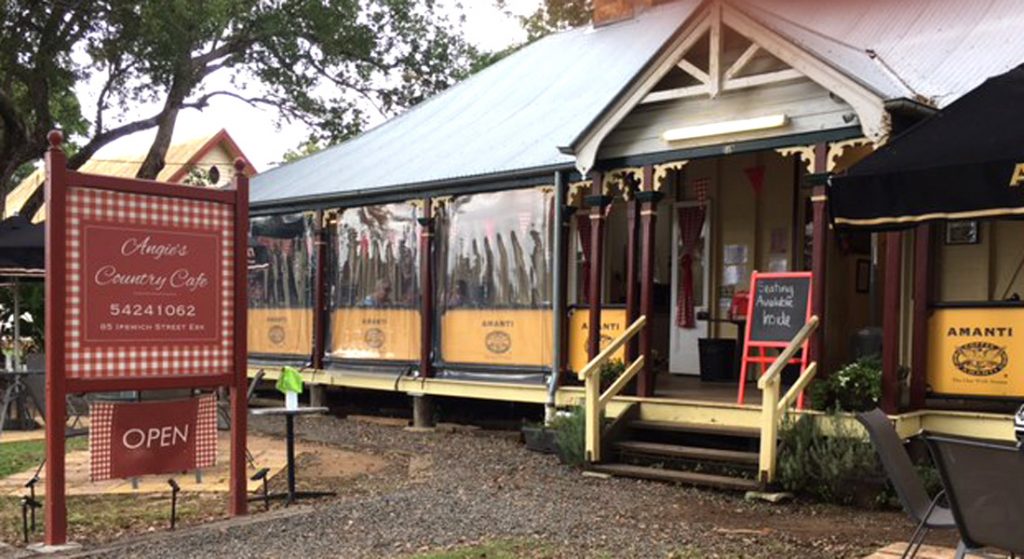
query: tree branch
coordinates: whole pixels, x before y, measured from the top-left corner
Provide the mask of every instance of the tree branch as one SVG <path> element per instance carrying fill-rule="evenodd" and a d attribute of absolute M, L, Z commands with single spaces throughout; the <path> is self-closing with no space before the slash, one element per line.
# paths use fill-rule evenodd
<path fill-rule="evenodd" d="M 163 116 L 162 112 L 150 117 L 125 124 L 96 135 L 73 156 L 68 160 L 68 168 L 77 169 L 94 155 L 100 149 L 106 145 L 122 137 L 157 126 Z"/>

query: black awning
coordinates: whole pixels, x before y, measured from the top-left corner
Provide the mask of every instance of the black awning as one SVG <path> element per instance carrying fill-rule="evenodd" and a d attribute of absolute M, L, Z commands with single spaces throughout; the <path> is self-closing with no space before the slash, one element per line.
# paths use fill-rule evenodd
<path fill-rule="evenodd" d="M 45 266 L 45 230 L 43 224 L 33 224 L 23 217 L 16 215 L 0 222 L 0 271 L 0 275 L 22 271 L 32 271 L 37 272 L 43 270 Z"/>
<path fill-rule="evenodd" d="M 1024 215 L 1024 65 L 1005 74 L 992 78 L 939 113 L 913 127 L 850 169 L 845 175 L 832 177 L 829 188 L 829 205 L 836 225 L 882 229 L 890 229 L 926 221 Z"/>

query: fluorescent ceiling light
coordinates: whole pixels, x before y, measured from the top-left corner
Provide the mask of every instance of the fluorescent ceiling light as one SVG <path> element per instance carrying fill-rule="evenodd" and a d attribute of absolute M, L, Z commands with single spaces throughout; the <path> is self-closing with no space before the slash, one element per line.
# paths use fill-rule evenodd
<path fill-rule="evenodd" d="M 674 142 L 691 139 L 732 134 L 743 132 L 776 128 L 786 125 L 789 121 L 786 114 L 777 114 L 753 118 L 727 121 L 671 129 L 664 132 L 662 137 L 665 142 Z"/>

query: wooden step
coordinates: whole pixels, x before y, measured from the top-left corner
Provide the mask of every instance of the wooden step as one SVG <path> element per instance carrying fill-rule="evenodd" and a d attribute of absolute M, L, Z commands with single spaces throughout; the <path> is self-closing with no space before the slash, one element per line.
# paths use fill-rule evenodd
<path fill-rule="evenodd" d="M 634 420 L 629 423 L 630 428 L 638 430 L 647 430 L 691 434 L 719 436 L 756 439 L 760 439 L 760 430 L 756 428 L 708 424 L 697 424 L 644 420 Z"/>
<path fill-rule="evenodd" d="M 662 456 L 692 460 L 730 463 L 746 465 L 758 465 L 760 455 L 756 452 L 748 452 L 697 447 L 629 440 L 614 443 L 613 447 L 622 452 L 645 455 Z"/>
<path fill-rule="evenodd" d="M 758 482 L 749 479 L 700 473 L 647 467 L 615 463 L 591 465 L 589 470 L 619 477 L 626 477 L 643 479 L 732 490 L 745 491 L 757 490 L 761 487 Z"/>

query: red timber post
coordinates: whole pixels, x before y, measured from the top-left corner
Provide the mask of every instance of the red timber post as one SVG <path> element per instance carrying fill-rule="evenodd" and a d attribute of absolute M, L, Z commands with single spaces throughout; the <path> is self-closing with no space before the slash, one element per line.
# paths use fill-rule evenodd
<path fill-rule="evenodd" d="M 932 227 L 928 224 L 918 225 L 915 234 L 914 261 L 911 357 L 912 364 L 909 393 L 909 406 L 911 411 L 921 409 L 925 407 L 927 377 L 928 329 L 929 312 L 933 297 L 932 254 Z"/>
<path fill-rule="evenodd" d="M 637 192 L 632 192 L 627 178 L 623 177 L 623 192 L 629 196 L 626 206 L 627 218 L 626 308 L 627 325 L 631 324 L 639 318 L 637 285 L 638 275 L 637 257 L 639 204 L 636 197 Z M 625 348 L 625 362 L 630 363 L 635 360 L 637 352 L 637 339 L 629 341 Z"/>
<path fill-rule="evenodd" d="M 418 220 L 421 227 L 420 234 L 420 269 L 421 293 L 420 297 L 421 305 L 421 332 L 419 365 L 421 378 L 429 378 L 433 376 L 432 360 L 434 313 L 434 296 L 433 289 L 434 261 L 432 252 L 434 228 L 433 201 L 428 197 L 422 204 L 422 215 Z"/>
<path fill-rule="evenodd" d="M 883 308 L 883 359 L 882 392 L 881 407 L 888 414 L 898 413 L 900 397 L 899 387 L 901 290 L 902 244 L 902 232 L 886 232 Z"/>
<path fill-rule="evenodd" d="M 328 221 L 330 214 L 323 210 L 318 210 L 315 215 L 315 265 L 313 271 L 313 330 L 310 366 L 315 371 L 322 370 L 325 351 L 325 343 L 327 318 L 326 291 L 326 276 L 327 244 L 329 232 Z M 326 386 L 319 384 L 309 384 L 309 403 L 313 408 L 326 405 Z"/>
<path fill-rule="evenodd" d="M 235 250 L 234 271 L 234 350 L 235 382 L 230 391 L 230 403 L 232 411 L 231 434 L 231 445 L 229 512 L 231 516 L 247 515 L 247 478 L 245 468 L 248 405 L 247 392 L 247 311 L 248 307 L 247 284 L 247 250 L 238 250 L 237 243 L 247 243 L 249 234 L 248 206 L 249 202 L 249 179 L 244 173 L 246 166 L 244 159 L 236 158 L 234 162 L 235 220 L 234 246 Z"/>
<path fill-rule="evenodd" d="M 602 288 L 604 241 L 605 211 L 611 199 L 603 194 L 603 185 L 604 175 L 599 171 L 593 171 L 591 175 L 592 184 L 591 195 L 586 197 L 585 202 L 590 208 L 591 232 L 591 242 L 589 292 L 590 297 L 589 306 L 588 358 L 593 359 L 600 353 L 602 301 Z"/>
<path fill-rule="evenodd" d="M 653 397 L 655 381 L 653 374 L 652 345 L 653 337 L 653 322 L 651 318 L 653 310 L 654 271 L 657 205 L 664 193 L 655 190 L 653 165 L 645 165 L 642 170 L 642 190 L 637 193 L 637 201 L 641 203 L 640 218 L 641 267 L 640 290 L 640 315 L 647 316 L 648 320 L 639 335 L 639 354 L 644 357 L 644 366 L 638 378 L 637 395 L 643 397 Z"/>
<path fill-rule="evenodd" d="M 49 248 L 66 246 L 66 157 L 60 146 L 63 140 L 62 134 L 54 129 L 47 136 L 49 144 L 45 159 L 47 181 L 45 186 L 46 212 L 46 275 L 45 280 L 46 314 L 45 334 L 47 342 L 46 363 L 46 405 L 50 421 L 46 421 L 45 515 L 45 544 L 53 547 L 67 542 L 67 516 L 65 492 L 65 437 L 66 415 L 65 384 L 65 287 L 67 270 L 64 252 Z"/>
<path fill-rule="evenodd" d="M 825 185 L 814 186 L 811 197 L 813 217 L 812 252 L 812 293 L 812 313 L 819 317 L 821 325 L 811 337 L 809 345 L 809 362 L 818 362 L 821 367 L 825 367 L 823 341 L 828 326 L 825 318 L 827 287 L 826 280 L 829 230 L 827 212 L 827 201 Z M 814 145 L 814 161 L 813 168 L 814 174 L 823 178 L 828 169 L 828 146 L 825 142 Z"/>
<path fill-rule="evenodd" d="M 316 214 L 317 225 L 315 246 L 316 250 L 316 266 L 314 270 L 315 277 L 314 281 L 313 314 L 313 344 L 311 360 L 311 365 L 314 370 L 323 370 L 323 360 L 325 349 L 326 315 L 326 279 L 327 243 L 329 232 L 327 220 L 329 214 L 321 209 Z M 315 389 L 323 387 L 311 387 L 311 399 Z"/>

